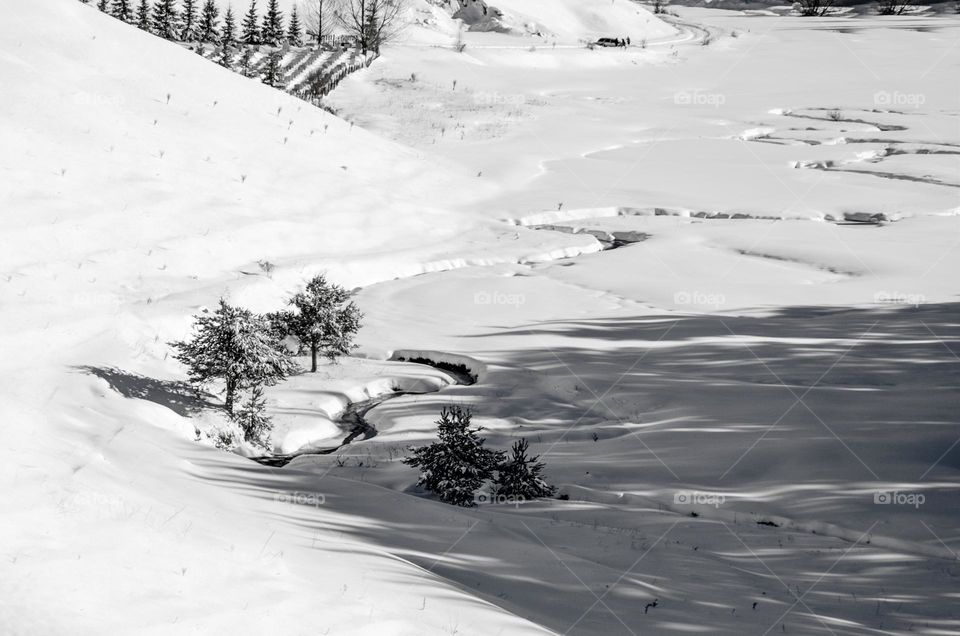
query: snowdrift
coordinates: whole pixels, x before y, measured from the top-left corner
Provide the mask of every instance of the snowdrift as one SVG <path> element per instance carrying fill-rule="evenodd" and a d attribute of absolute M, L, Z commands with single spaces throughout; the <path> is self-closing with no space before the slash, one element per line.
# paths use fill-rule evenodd
<path fill-rule="evenodd" d="M 422 569 L 328 529 L 350 520 L 335 521 L 336 482 L 293 485 L 292 473 L 278 473 L 194 442 L 191 416 L 204 409 L 203 399 L 183 391 L 166 342 L 187 334 L 191 314 L 221 296 L 245 298 L 272 307 L 308 274 L 302 268 L 335 269 L 338 281 L 350 285 L 391 278 L 400 267 L 445 256 L 443 244 L 474 222 L 454 209 L 468 190 L 464 177 L 423 160 L 415 152 L 377 138 L 316 108 L 219 67 L 177 46 L 127 26 L 76 0 L 40 0 L 20 5 L 0 23 L 2 102 L 0 106 L 0 352 L 0 417 L 11 425 L 0 453 L 0 539 L 6 550 L 0 565 L 0 633 L 255 633 L 322 631 L 347 634 L 444 633 L 453 622 L 511 633 L 543 633 L 532 625 L 450 586 Z M 473 196 L 484 186 L 470 182 Z"/>
<path fill-rule="evenodd" d="M 492 4 L 505 12 L 504 23 L 521 26 L 529 33 L 540 33 L 550 38 L 564 41 L 593 40 L 599 37 L 630 37 L 634 40 L 667 36 L 675 32 L 674 28 L 654 16 L 645 8 L 629 0 L 517 0 L 494 0 Z"/>

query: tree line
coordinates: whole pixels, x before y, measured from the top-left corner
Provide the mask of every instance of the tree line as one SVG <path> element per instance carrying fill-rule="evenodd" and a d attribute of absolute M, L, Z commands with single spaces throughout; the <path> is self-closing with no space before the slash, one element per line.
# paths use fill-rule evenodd
<path fill-rule="evenodd" d="M 305 0 L 302 11 L 294 6 L 287 21 L 276 0 L 267 0 L 266 11 L 261 15 L 257 7 L 257 0 L 252 0 L 243 16 L 237 16 L 229 4 L 223 13 L 214 0 L 170 0 L 110 0 L 96 0 L 97 8 L 117 19 L 168 40 L 182 42 L 208 42 L 227 47 L 240 45 L 303 46 L 305 36 L 319 46 L 337 27 L 354 41 L 362 51 L 379 53 L 381 45 L 396 35 L 400 28 L 403 0 Z M 89 5 L 93 0 L 78 0 Z"/>

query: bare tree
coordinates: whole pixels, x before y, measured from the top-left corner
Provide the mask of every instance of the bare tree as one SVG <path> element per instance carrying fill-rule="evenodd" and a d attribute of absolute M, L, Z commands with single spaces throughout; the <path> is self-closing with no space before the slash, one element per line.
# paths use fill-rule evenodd
<path fill-rule="evenodd" d="M 904 11 L 913 5 L 913 0 L 878 0 L 877 5 L 877 10 L 880 15 L 900 15 L 904 13 Z"/>
<path fill-rule="evenodd" d="M 301 5 L 301 15 L 308 38 L 314 38 L 318 47 L 322 44 L 323 39 L 331 34 L 336 16 L 339 11 L 341 0 L 304 0 Z"/>
<path fill-rule="evenodd" d="M 338 15 L 338 19 L 349 35 L 355 38 L 364 53 L 370 52 L 379 53 L 381 45 L 385 43 L 397 35 L 404 25 L 402 21 L 404 5 L 403 0 L 343 0 L 343 6 Z"/>
<path fill-rule="evenodd" d="M 817 17 L 824 16 L 833 6 L 835 0 L 798 0 L 797 4 L 799 8 L 800 16 Z"/>

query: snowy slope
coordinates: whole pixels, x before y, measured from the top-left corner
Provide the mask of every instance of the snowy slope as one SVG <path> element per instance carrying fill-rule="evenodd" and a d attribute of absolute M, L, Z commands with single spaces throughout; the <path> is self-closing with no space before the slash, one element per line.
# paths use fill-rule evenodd
<path fill-rule="evenodd" d="M 407 149 L 122 25 L 73 0 L 26 3 L 1 24 L 0 189 L 0 416 L 7 425 L 0 453 L 0 633 L 575 634 L 943 634 L 956 633 L 957 345 L 955 189 L 926 182 L 801 168 L 798 160 L 948 179 L 956 154 L 891 154 L 878 163 L 854 159 L 881 146 L 952 149 L 955 140 L 955 28 L 877 28 L 845 40 L 814 25 L 711 16 L 710 33 L 741 32 L 704 48 L 692 28 L 628 52 L 530 46 L 534 39 L 471 32 L 464 54 L 422 46 L 398 46 L 342 85 L 332 101 L 351 119 L 412 145 Z M 387 401 L 367 414 L 379 433 L 334 455 L 300 457 L 285 469 L 270 469 L 194 441 L 196 427 L 219 415 L 185 390 L 166 343 L 187 333 L 190 315 L 223 295 L 255 309 L 274 309 L 304 277 L 322 270 L 358 292 L 367 317 L 358 358 L 273 388 L 269 395 L 280 450 L 336 438 L 332 414 L 346 403 L 398 387 L 442 391 Z M 569 499 L 455 510 L 415 491 L 416 472 L 398 462 L 407 443 L 429 440 L 438 408 L 451 402 L 471 404 L 498 449 L 525 435 Z M 483 372 L 476 385 L 449 387 L 445 374 L 385 360 L 397 351 L 464 360 Z M 592 235 L 526 227 L 538 222 L 651 237 L 606 253 Z M 848 226 L 821 222 L 852 207 L 915 216 L 883 226 Z M 924 109 L 871 113 L 877 89 L 927 95 Z M 809 60 L 811 38 L 831 78 L 787 76 L 779 59 Z M 591 17 L 565 0 L 552 28 L 572 34 L 591 28 Z M 921 81 L 903 52 L 927 47 L 943 57 Z M 924 506 L 875 505 L 877 490 L 925 494 Z M 868 52 L 887 62 L 879 85 L 861 69 Z M 734 209 L 805 220 L 727 219 Z M 516 3 L 515 10 L 546 22 L 545 3 Z M 836 139 L 884 132 L 884 142 L 836 143 Z M 691 491 L 724 500 L 690 505 L 677 496 Z M 848 121 L 803 118 L 841 107 Z M 424 26 L 438 42 L 456 33 Z M 696 95 L 728 97 L 721 109 Z"/>
<path fill-rule="evenodd" d="M 469 30 L 489 31 L 495 41 L 517 45 L 547 42 L 561 44 L 577 44 L 604 36 L 654 39 L 674 34 L 676 29 L 651 14 L 647 8 L 630 0 L 486 0 L 490 20 L 485 18 L 477 3 L 470 0 L 460 18 L 453 17 L 460 12 L 462 3 L 457 0 L 405 0 L 402 21 L 405 27 L 396 40 L 403 44 L 449 45 L 458 39 L 458 35 Z M 299 0 L 281 0 L 280 5 L 287 13 L 294 4 L 301 6 Z"/>
<path fill-rule="evenodd" d="M 190 313 L 224 295 L 272 307 L 310 272 L 328 268 L 348 286 L 451 265 L 448 240 L 476 222 L 451 210 L 466 194 L 466 179 L 286 95 L 217 67 L 178 47 L 137 31 L 73 0 L 45 0 L 23 4 L 0 23 L 2 103 L 0 107 L 0 308 L 0 415 L 10 426 L 0 457 L 0 541 L 4 545 L 0 568 L 0 633 L 270 633 L 284 626 L 284 633 L 442 633 L 454 625 L 474 634 L 481 623 L 509 633 L 541 633 L 529 624 L 450 587 L 423 569 L 320 528 L 324 508 L 293 505 L 286 476 L 275 475 L 254 486 L 222 477 L 230 470 L 250 471 L 249 461 L 193 443 L 194 427 L 162 378 L 180 378 L 164 343 L 187 333 Z M 513 259 L 562 248 L 564 243 L 531 234 L 529 240 L 513 241 L 502 257 Z M 130 396 L 170 396 L 166 406 L 122 397 L 104 376 Z M 256 261 L 276 263 L 269 278 Z M 495 243 L 497 232 L 478 230 Z"/>
<path fill-rule="evenodd" d="M 630 37 L 635 40 L 646 38 L 652 39 L 672 34 L 675 29 L 654 16 L 646 7 L 630 0 L 496 0 L 490 3 L 505 12 L 505 23 L 523 25 L 528 32 L 541 32 L 552 40 L 568 42 L 582 40 L 594 40 L 599 37 Z"/>

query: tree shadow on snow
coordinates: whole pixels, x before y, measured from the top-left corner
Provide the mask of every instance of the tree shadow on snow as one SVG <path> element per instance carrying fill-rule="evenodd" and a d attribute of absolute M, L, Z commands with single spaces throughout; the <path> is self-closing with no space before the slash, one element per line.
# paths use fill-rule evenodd
<path fill-rule="evenodd" d="M 218 408 L 218 404 L 211 394 L 199 391 L 187 382 L 162 380 L 124 371 L 113 367 L 79 366 L 77 370 L 97 377 L 107 382 L 109 387 L 124 397 L 149 401 L 168 408 L 181 416 L 187 417 L 197 414 L 205 409 Z"/>
<path fill-rule="evenodd" d="M 644 423 L 646 432 L 693 436 L 742 436 L 746 442 L 733 444 L 731 462 L 769 427 L 774 429 L 763 441 L 789 437 L 789 432 L 806 429 L 808 442 L 820 438 L 831 456 L 857 461 L 834 437 L 849 438 L 854 453 L 860 444 L 873 447 L 885 478 L 918 479 L 923 473 L 894 475 L 897 463 L 910 462 L 952 473 L 960 468 L 960 444 L 952 446 L 960 432 L 960 303 L 934 303 L 916 306 L 834 307 L 792 307 L 749 315 L 673 314 L 579 320 L 552 320 L 492 331 L 491 336 L 525 339 L 524 346 L 493 352 L 511 367 L 532 371 L 539 384 L 554 386 L 555 406 L 542 400 L 534 403 L 520 391 L 477 406 L 483 414 L 545 421 L 544 413 L 580 423 L 563 438 L 577 437 L 577 429 L 621 422 Z M 672 449 L 679 456 L 689 455 L 682 446 Z M 749 471 L 751 462 L 738 464 L 736 469 Z M 461 336 L 465 339 L 484 339 L 484 334 Z M 495 371 L 486 382 L 497 384 Z M 628 440 L 633 434 L 623 429 L 622 436 Z"/>

